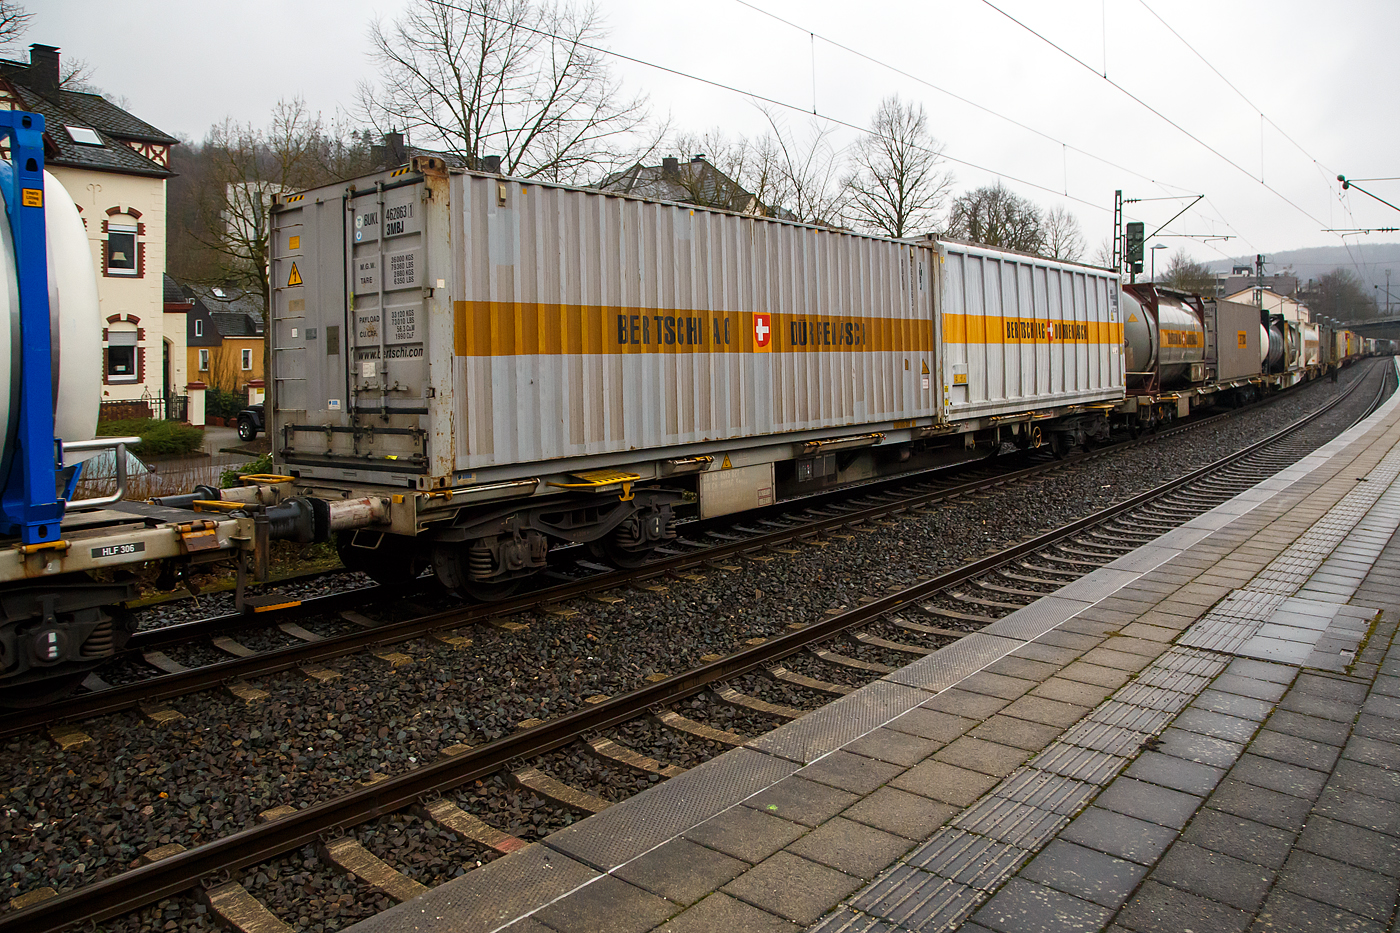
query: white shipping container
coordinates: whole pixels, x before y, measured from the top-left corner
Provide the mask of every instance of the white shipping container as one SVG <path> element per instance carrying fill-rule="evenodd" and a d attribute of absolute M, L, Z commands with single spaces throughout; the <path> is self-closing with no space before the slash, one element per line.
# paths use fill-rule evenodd
<path fill-rule="evenodd" d="M 1035 409 L 1123 398 L 1124 381 L 1123 336 L 1117 276 L 1106 270 L 950 241 L 941 241 L 939 303 L 943 349 L 942 374 L 946 395 L 945 416 L 953 421 L 1002 415 Z"/>
<path fill-rule="evenodd" d="M 721 452 L 741 439 L 749 446 L 933 422 L 939 409 L 934 353 L 934 248 L 918 244 L 577 189 L 456 171 L 404 175 L 402 171 L 308 192 L 274 210 L 274 436 L 286 444 L 281 458 L 307 476 L 416 483 L 422 489 L 540 472 L 540 463 L 571 472 L 668 456 Z"/>

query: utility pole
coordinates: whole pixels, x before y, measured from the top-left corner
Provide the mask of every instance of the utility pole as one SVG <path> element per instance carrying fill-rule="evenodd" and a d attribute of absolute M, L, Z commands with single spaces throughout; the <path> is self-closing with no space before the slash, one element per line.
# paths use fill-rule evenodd
<path fill-rule="evenodd" d="M 1265 261 L 1265 257 L 1261 254 L 1256 254 L 1255 270 L 1256 272 L 1256 284 L 1254 296 L 1256 306 L 1262 310 L 1264 306 L 1263 301 L 1263 272 Z"/>
<path fill-rule="evenodd" d="M 1114 272 L 1121 276 L 1123 270 L 1124 252 L 1122 218 L 1123 205 L 1122 190 L 1115 190 L 1114 209 L 1113 258 Z"/>
<path fill-rule="evenodd" d="M 1390 268 L 1386 268 L 1386 281 L 1387 279 L 1386 290 L 1387 299 L 1386 306 L 1386 317 L 1390 316 L 1391 307 L 1390 305 L 1391 295 L 1389 287 L 1390 282 L 1391 270 Z"/>

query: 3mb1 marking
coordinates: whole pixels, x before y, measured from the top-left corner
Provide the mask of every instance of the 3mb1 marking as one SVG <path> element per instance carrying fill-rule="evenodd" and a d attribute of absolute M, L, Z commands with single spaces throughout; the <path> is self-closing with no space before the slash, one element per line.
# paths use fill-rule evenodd
<path fill-rule="evenodd" d="M 91 558 L 96 559 L 126 556 L 146 551 L 144 542 L 131 542 L 127 543 L 91 548 Z"/>

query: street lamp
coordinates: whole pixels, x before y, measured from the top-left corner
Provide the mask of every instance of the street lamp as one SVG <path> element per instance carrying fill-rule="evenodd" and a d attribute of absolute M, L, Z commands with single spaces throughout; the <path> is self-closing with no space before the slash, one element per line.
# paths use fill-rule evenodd
<path fill-rule="evenodd" d="M 1155 254 L 1157 250 L 1167 248 L 1167 244 L 1156 244 L 1151 247 L 1151 279 L 1154 284 L 1156 283 L 1155 274 Z"/>

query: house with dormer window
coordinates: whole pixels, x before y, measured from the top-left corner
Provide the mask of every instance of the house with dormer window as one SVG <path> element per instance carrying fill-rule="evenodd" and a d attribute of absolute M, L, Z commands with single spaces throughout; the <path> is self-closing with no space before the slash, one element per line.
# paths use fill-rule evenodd
<path fill-rule="evenodd" d="M 165 301 L 166 197 L 170 150 L 179 141 L 97 94 L 64 89 L 61 84 L 59 48 L 34 43 L 28 62 L 0 60 L 0 108 L 37 112 L 45 117 L 45 166 L 62 183 L 79 207 L 92 248 L 102 313 L 104 357 L 103 402 L 145 402 L 156 417 L 181 410 L 165 400 L 184 395 L 187 382 L 186 320 L 189 304 Z"/>

